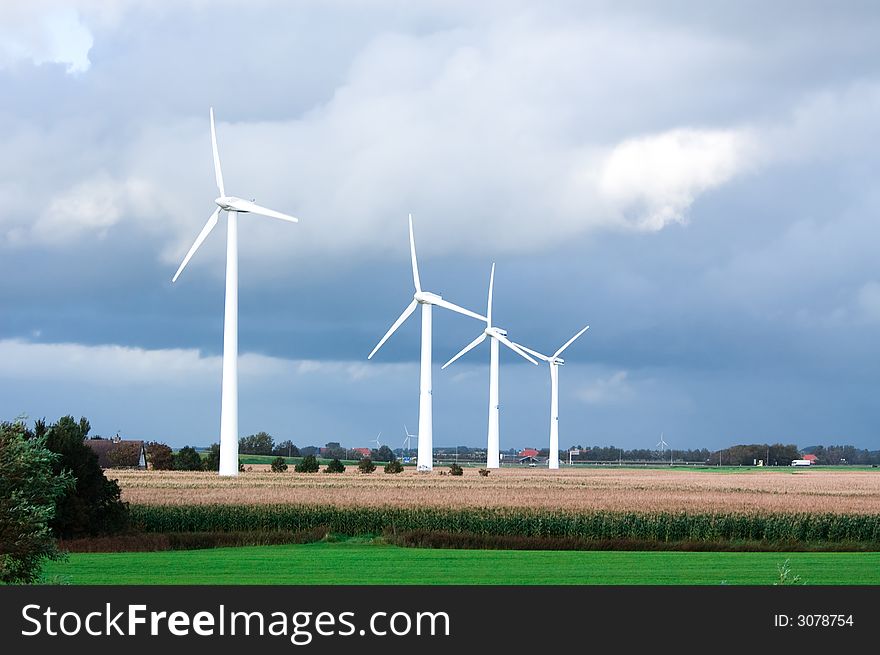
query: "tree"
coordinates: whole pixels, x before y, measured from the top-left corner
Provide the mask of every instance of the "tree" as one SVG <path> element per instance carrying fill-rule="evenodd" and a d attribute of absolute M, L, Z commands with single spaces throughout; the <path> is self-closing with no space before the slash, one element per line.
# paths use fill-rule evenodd
<path fill-rule="evenodd" d="M 45 435 L 47 448 L 61 456 L 53 464 L 53 473 L 60 476 L 65 471 L 69 471 L 76 480 L 75 486 L 68 490 L 56 503 L 56 513 L 50 523 L 57 536 L 66 537 L 115 533 L 125 528 L 128 521 L 128 505 L 120 500 L 121 492 L 116 480 L 108 480 L 99 465 L 96 453 L 83 443 L 90 429 L 89 421 L 83 417 L 77 422 L 70 416 L 64 416 L 47 429 L 44 421 L 37 421 L 33 436 L 38 439 Z"/>
<path fill-rule="evenodd" d="M 174 457 L 174 466 L 175 470 L 194 471 L 204 470 L 203 462 L 197 451 L 193 447 L 187 446 L 183 446 Z"/>
<path fill-rule="evenodd" d="M 203 462 L 203 469 L 209 471 L 219 471 L 220 459 L 220 445 L 217 443 L 213 443 L 210 447 L 208 452 Z"/>
<path fill-rule="evenodd" d="M 274 448 L 274 440 L 267 432 L 260 432 L 259 433 L 245 437 L 239 439 L 239 451 L 243 454 L 266 455 L 271 455 Z"/>
<path fill-rule="evenodd" d="M 23 422 L 0 423 L 0 546 L 0 582 L 9 584 L 34 582 L 38 578 L 42 560 L 62 558 L 49 525 L 56 513 L 56 501 L 73 488 L 75 481 L 67 471 L 55 476 L 53 470 L 61 456 L 47 449 L 45 436 L 29 439 Z"/>
<path fill-rule="evenodd" d="M 379 449 L 373 449 L 371 452 L 371 457 L 374 461 L 387 462 L 396 461 L 396 456 L 390 448 L 386 445 L 382 445 Z"/>
<path fill-rule="evenodd" d="M 370 474 L 376 470 L 376 466 L 369 457 L 360 460 L 358 464 L 358 469 L 360 473 Z"/>
<path fill-rule="evenodd" d="M 396 460 L 392 461 L 385 465 L 384 470 L 385 474 L 397 474 L 403 472 L 403 466 L 400 461 L 395 459 Z"/>
<path fill-rule="evenodd" d="M 450 468 L 450 475 L 459 476 L 463 475 L 463 470 L 461 466 L 456 463 L 452 463 L 449 468 Z"/>
<path fill-rule="evenodd" d="M 272 472 L 281 473 L 285 472 L 289 468 L 284 458 L 279 456 L 273 460 L 271 464 L 271 468 Z"/>
<path fill-rule="evenodd" d="M 302 473 L 314 473 L 319 471 L 319 465 L 314 455 L 307 455 L 294 468 L 295 472 Z"/>
<path fill-rule="evenodd" d="M 343 473 L 346 467 L 342 463 L 338 458 L 334 458 L 328 465 L 324 470 L 325 473 Z"/>
<path fill-rule="evenodd" d="M 288 457 L 300 457 L 300 451 L 296 445 L 290 440 L 286 440 L 276 444 L 272 452 L 273 455 Z"/>
<path fill-rule="evenodd" d="M 150 442 L 145 446 L 148 462 L 154 470 L 172 470 L 174 462 L 172 449 L 167 444 L 156 442 Z"/>

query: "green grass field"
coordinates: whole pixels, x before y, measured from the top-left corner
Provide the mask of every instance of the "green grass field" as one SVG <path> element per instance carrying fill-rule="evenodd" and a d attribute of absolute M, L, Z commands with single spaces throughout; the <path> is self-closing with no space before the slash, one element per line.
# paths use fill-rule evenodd
<path fill-rule="evenodd" d="M 770 585 L 779 580 L 778 566 L 788 560 L 792 576 L 800 576 L 802 583 L 812 585 L 880 585 L 880 553 L 770 553 L 521 551 L 420 549 L 352 542 L 334 543 L 321 542 L 312 544 L 137 553 L 73 553 L 67 562 L 49 562 L 45 568 L 45 579 L 52 584 L 287 584 L 492 584 L 697 585 Z"/>

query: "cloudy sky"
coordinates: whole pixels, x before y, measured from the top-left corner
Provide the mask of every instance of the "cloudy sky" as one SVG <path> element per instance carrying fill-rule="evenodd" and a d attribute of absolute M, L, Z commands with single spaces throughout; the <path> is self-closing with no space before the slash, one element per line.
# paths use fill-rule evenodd
<path fill-rule="evenodd" d="M 411 298 L 406 216 L 413 212 L 423 287 L 483 313 L 490 265 L 496 261 L 495 319 L 513 338 L 537 350 L 553 351 L 586 323 L 592 327 L 568 352 L 561 376 L 561 443 L 653 447 L 662 431 L 672 447 L 719 447 L 740 442 L 843 443 L 880 448 L 880 256 L 880 13 L 871 2 L 480 2 L 188 2 L 20 0 L 0 4 L 0 417 L 86 415 L 97 433 L 201 445 L 218 440 L 225 232 L 216 230 L 173 286 L 170 278 L 215 205 L 207 108 L 214 106 L 227 191 L 300 216 L 298 226 L 248 215 L 240 218 L 240 432 L 264 431 L 302 445 L 337 440 L 349 446 L 364 446 L 377 435 L 395 448 L 417 424 L 419 328 L 412 318 L 369 363 L 365 357 Z M 484 345 L 441 372 L 438 366 L 480 332 L 478 321 L 439 311 L 435 313 L 434 445 L 485 445 L 489 350 Z M 547 445 L 548 372 L 504 352 L 501 372 L 502 448 Z"/>

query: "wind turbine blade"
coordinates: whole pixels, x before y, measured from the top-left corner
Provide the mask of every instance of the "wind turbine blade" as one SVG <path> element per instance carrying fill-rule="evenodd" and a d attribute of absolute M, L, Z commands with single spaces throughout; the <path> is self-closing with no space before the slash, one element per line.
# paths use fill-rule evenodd
<path fill-rule="evenodd" d="M 488 293 L 487 314 L 487 326 L 490 327 L 492 326 L 492 302 L 494 281 L 495 263 L 493 262 L 490 275 L 490 281 Z"/>
<path fill-rule="evenodd" d="M 416 300 L 413 300 L 404 310 L 398 318 L 392 325 L 377 345 L 368 356 L 370 360 L 373 356 L 387 340 L 399 327 L 415 310 L 418 304 Z"/>
<path fill-rule="evenodd" d="M 469 351 L 474 348 L 485 340 L 486 336 L 485 331 L 464 348 L 457 354 L 444 364 L 441 368 L 444 369 Z"/>
<path fill-rule="evenodd" d="M 515 346 L 537 358 L 541 359 L 545 361 L 550 361 L 551 357 L 542 354 L 536 351 L 530 349 L 516 342 L 512 342 Z"/>
<path fill-rule="evenodd" d="M 264 207 L 253 202 L 242 199 L 235 199 L 228 204 L 238 211 L 247 212 L 262 215 L 290 222 L 297 223 L 298 219 L 292 216 Z"/>
<path fill-rule="evenodd" d="M 557 357 L 570 345 L 578 338 L 588 329 L 589 329 L 589 325 L 587 325 L 576 334 L 554 353 L 553 357 Z"/>
<path fill-rule="evenodd" d="M 538 366 L 538 362 L 526 353 L 516 345 L 505 337 L 499 334 L 498 333 L 495 337 L 503 344 L 518 354 L 532 363 Z"/>
<path fill-rule="evenodd" d="M 444 300 L 440 297 L 435 300 L 431 300 L 431 304 L 450 310 L 457 313 L 483 321 L 487 321 L 486 317 Z"/>
<path fill-rule="evenodd" d="M 418 269 L 414 238 L 412 218 L 411 214 L 409 214 L 409 233 L 413 279 L 416 292 L 420 292 L 422 291 Z"/>
<path fill-rule="evenodd" d="M 211 106 L 210 111 L 211 137 L 216 181 L 221 197 L 226 196 L 225 192 L 223 179 L 217 144 L 213 109 Z"/>
<path fill-rule="evenodd" d="M 220 208 L 218 207 L 212 214 L 199 234 L 183 260 L 182 263 L 171 281 L 175 283 L 178 278 L 196 251 L 201 245 L 218 222 Z"/>

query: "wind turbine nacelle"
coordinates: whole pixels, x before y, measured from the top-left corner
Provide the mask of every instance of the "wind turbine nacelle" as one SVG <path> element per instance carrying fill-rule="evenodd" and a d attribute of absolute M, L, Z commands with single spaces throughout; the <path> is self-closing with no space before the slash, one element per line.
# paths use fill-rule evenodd
<path fill-rule="evenodd" d="M 554 357 L 553 363 L 556 365 L 564 365 L 564 359 L 557 357 L 555 359 Z"/>
<path fill-rule="evenodd" d="M 443 298 L 439 295 L 430 292 L 420 291 L 414 294 L 414 298 L 417 302 L 421 303 L 425 303 L 432 304 L 437 300 L 441 300 Z"/>
<path fill-rule="evenodd" d="M 490 336 L 499 335 L 507 337 L 507 331 L 503 329 L 495 327 L 486 329 L 486 333 Z"/>

